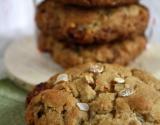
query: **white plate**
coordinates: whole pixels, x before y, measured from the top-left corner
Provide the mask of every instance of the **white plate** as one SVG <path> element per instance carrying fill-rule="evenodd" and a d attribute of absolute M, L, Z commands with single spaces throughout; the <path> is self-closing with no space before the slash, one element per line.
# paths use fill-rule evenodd
<path fill-rule="evenodd" d="M 130 64 L 130 67 L 138 68 L 146 71 L 151 73 L 158 79 L 160 79 L 160 43 L 150 43 L 152 42 L 148 43 L 147 48 L 135 61 Z"/>
<path fill-rule="evenodd" d="M 10 45 L 5 54 L 5 65 L 8 72 L 9 77 L 16 82 L 20 86 L 27 90 L 31 90 L 34 86 L 42 82 L 47 80 L 50 77 L 59 72 L 63 71 L 63 70 L 60 66 L 53 62 L 49 56 L 42 53 L 38 51 L 35 40 L 34 38 L 24 38 L 20 40 L 17 40 Z M 131 67 L 141 68 L 142 69 L 152 73 L 155 76 L 160 79 L 160 43 L 150 43 L 147 48 L 143 53 L 143 54 L 136 59 L 130 66 Z"/>
<path fill-rule="evenodd" d="M 51 60 L 48 55 L 43 54 L 39 51 L 38 51 L 35 40 L 34 38 L 24 38 L 15 41 L 11 44 L 5 53 L 5 56 L 4 61 L 7 71 L 9 77 L 13 80 L 19 85 L 25 89 L 27 90 L 31 90 L 33 87 L 34 86 L 40 83 L 45 81 L 55 74 L 64 70 L 58 65 Z"/>

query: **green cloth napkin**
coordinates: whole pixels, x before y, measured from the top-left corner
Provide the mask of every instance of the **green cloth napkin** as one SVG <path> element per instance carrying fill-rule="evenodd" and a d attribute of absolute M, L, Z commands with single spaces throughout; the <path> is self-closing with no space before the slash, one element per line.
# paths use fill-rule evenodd
<path fill-rule="evenodd" d="M 4 80 L 0 80 L 0 125 L 25 125 L 24 120 L 25 104 L 25 100 L 27 93 L 27 92 L 19 88 L 11 81 L 7 79 L 2 79 Z"/>

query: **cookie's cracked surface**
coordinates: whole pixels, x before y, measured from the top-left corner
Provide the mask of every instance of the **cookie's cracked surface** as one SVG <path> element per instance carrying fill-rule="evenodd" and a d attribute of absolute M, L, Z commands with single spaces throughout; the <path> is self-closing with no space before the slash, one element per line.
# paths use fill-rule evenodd
<path fill-rule="evenodd" d="M 160 125 L 160 82 L 150 75 L 142 71 L 135 69 L 130 69 L 106 64 L 102 64 L 90 63 L 74 68 L 68 70 L 62 74 L 67 76 L 68 76 L 68 80 L 56 82 L 58 78 L 61 74 L 57 74 L 57 75 L 53 77 L 43 85 L 45 89 L 35 94 L 34 90 L 29 99 L 26 111 L 26 121 L 27 125 Z M 116 77 L 119 79 L 115 81 Z M 123 93 L 122 95 L 119 93 Z"/>

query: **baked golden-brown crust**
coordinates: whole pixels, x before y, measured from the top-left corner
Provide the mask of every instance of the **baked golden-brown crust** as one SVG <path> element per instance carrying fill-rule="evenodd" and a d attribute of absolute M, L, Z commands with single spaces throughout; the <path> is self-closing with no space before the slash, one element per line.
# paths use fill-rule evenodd
<path fill-rule="evenodd" d="M 112 7 L 124 5 L 128 5 L 136 3 L 138 3 L 138 0 L 57 0 L 57 2 L 60 2 L 64 4 L 67 4 L 70 5 L 68 4 L 77 5 L 89 7 Z"/>
<path fill-rule="evenodd" d="M 44 84 L 51 87 L 46 90 L 42 91 L 30 99 L 26 111 L 26 121 L 27 125 L 160 125 L 160 81 L 156 79 L 149 74 L 143 71 L 137 69 L 133 69 L 125 68 L 120 66 L 97 63 L 90 63 L 83 65 L 70 69 L 63 73 L 58 74 L 53 77 Z"/>
<path fill-rule="evenodd" d="M 40 36 L 39 34 L 39 38 L 38 45 L 39 43 L 39 48 L 41 51 L 45 51 L 49 52 L 55 61 L 59 64 L 65 68 L 67 68 L 86 63 L 87 62 L 94 62 L 113 63 L 122 65 L 126 65 L 139 55 L 141 54 L 141 53 L 145 48 L 147 42 L 144 36 L 136 36 L 135 38 L 119 41 L 118 40 L 109 44 L 95 44 L 86 46 L 82 46 L 68 43 L 66 41 L 62 42 L 56 40 L 52 37 L 41 34 Z"/>
<path fill-rule="evenodd" d="M 69 6 L 64 6 L 60 4 L 56 4 L 52 1 L 45 1 L 38 7 L 36 19 L 38 27 L 39 28 L 41 32 L 55 36 L 58 40 L 63 40 L 72 42 L 76 42 L 80 44 L 91 44 L 95 42 L 99 43 L 106 42 L 110 42 L 116 39 L 122 38 L 120 39 L 126 38 L 137 35 L 138 34 L 143 34 L 146 28 L 148 23 L 149 15 L 148 10 L 144 7 L 140 5 L 133 5 L 115 8 L 109 9 L 91 8 L 93 9 L 84 8 Z"/>
<path fill-rule="evenodd" d="M 46 83 L 41 83 L 35 87 L 32 91 L 32 92 L 29 93 L 26 99 L 26 107 L 28 105 L 33 97 L 37 95 L 41 92 L 45 90 L 50 89 L 52 86 Z"/>

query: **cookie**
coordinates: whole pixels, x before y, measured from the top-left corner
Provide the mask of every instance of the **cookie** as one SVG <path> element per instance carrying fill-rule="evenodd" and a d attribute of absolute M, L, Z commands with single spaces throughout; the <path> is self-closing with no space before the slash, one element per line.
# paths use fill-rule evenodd
<path fill-rule="evenodd" d="M 67 70 L 66 72 L 58 74 L 53 77 L 44 84 L 45 86 L 49 86 L 51 87 L 40 92 L 36 95 L 34 97 L 30 98 L 30 102 L 28 103 L 25 116 L 27 125 L 92 125 L 160 125 L 160 81 L 156 79 L 149 74 L 143 71 L 136 69 L 130 69 L 115 65 L 111 65 L 99 63 L 89 63 Z"/>
<path fill-rule="evenodd" d="M 91 8 L 93 9 L 84 8 L 69 6 L 64 6 L 60 4 L 56 4 L 52 1 L 44 1 L 38 8 L 36 19 L 37 25 L 41 32 L 45 33 L 46 34 L 52 35 L 56 37 L 56 39 L 61 40 L 70 41 L 71 43 L 69 44 L 76 42 L 80 44 L 91 44 L 95 42 L 97 43 L 110 42 L 120 38 L 123 39 L 131 37 L 136 35 L 143 34 L 146 28 L 148 23 L 149 15 L 148 10 L 144 7 L 140 5 L 133 5 L 115 8 L 109 9 Z"/>
<path fill-rule="evenodd" d="M 128 5 L 138 3 L 138 0 L 57 0 L 57 1 L 62 3 L 65 4 L 78 5 L 88 7 L 112 7 L 124 5 Z"/>
<path fill-rule="evenodd" d="M 42 52 L 46 52 L 50 53 L 50 54 L 56 62 L 62 66 L 62 67 L 67 68 L 82 64 L 89 62 L 94 62 L 113 63 L 122 65 L 126 65 L 139 55 L 142 53 L 145 48 L 146 44 L 146 40 L 144 36 L 137 36 L 131 39 L 124 40 L 122 41 L 117 40 L 111 43 L 105 44 L 95 44 L 86 46 L 82 46 L 74 44 L 69 44 L 65 41 L 63 42 L 55 40 L 54 38 L 50 36 L 46 36 L 42 34 L 40 35 L 39 36 L 39 48 Z"/>

